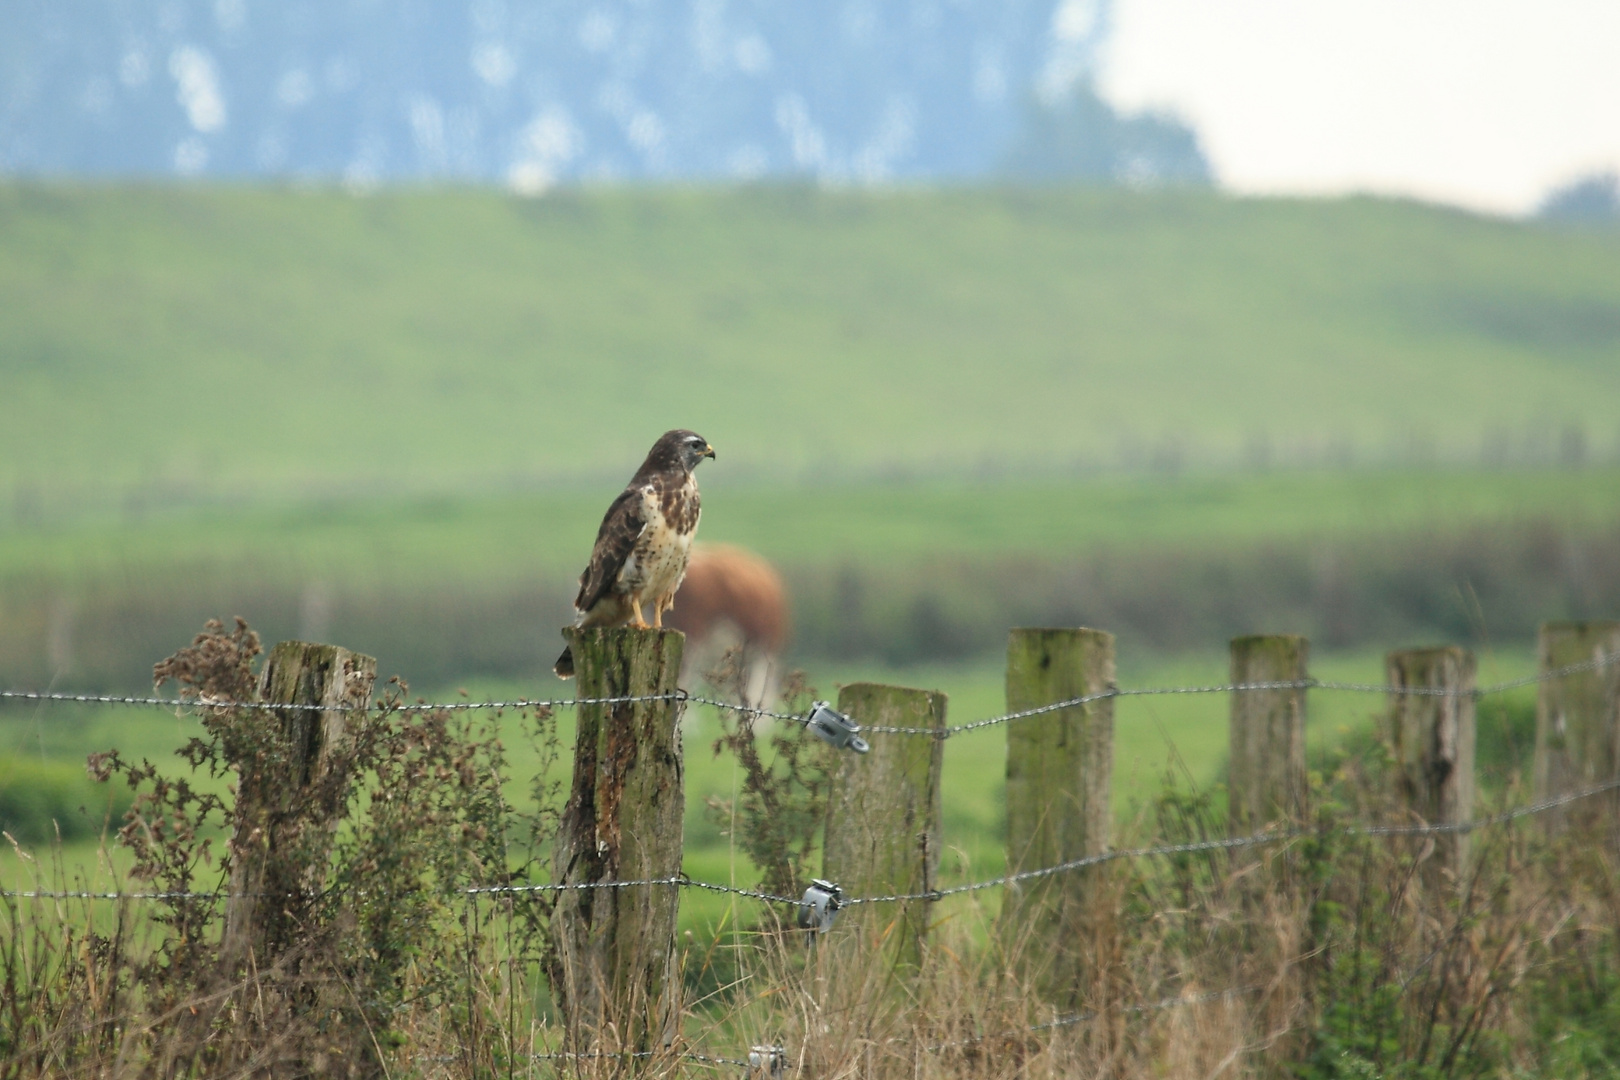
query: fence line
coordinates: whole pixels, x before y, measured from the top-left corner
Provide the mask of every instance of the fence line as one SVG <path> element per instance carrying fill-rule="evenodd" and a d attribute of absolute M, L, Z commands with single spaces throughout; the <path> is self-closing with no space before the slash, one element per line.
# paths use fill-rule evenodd
<path fill-rule="evenodd" d="M 619 1059 L 631 1060 L 655 1058 L 661 1056 L 671 1056 L 701 1064 L 731 1066 L 746 1069 L 753 1067 L 749 1061 L 717 1055 L 690 1051 L 673 1052 L 665 1050 L 657 1051 L 614 1052 L 610 1051 L 578 1052 L 565 1052 L 561 1051 L 533 1053 L 529 1055 L 530 1060 L 566 1060 L 573 1061 Z"/>
<path fill-rule="evenodd" d="M 1405 837 L 1459 837 L 1483 829 L 1497 827 L 1620 790 L 1620 776 L 1605 783 L 1481 817 L 1452 821 L 1471 814 L 1472 793 L 1452 811 L 1442 804 L 1438 810 L 1409 796 L 1405 801 L 1418 825 L 1341 824 L 1333 826 L 1297 824 L 1304 819 L 1303 810 L 1284 816 L 1277 825 L 1248 835 L 1106 851 L 1106 833 L 1101 834 L 1100 847 L 1081 857 L 1064 859 L 1066 855 L 1077 854 L 1076 847 L 1046 851 L 1042 858 L 1052 864 L 1019 870 L 1009 851 L 1008 872 L 994 878 L 940 888 L 925 888 L 933 881 L 927 876 L 906 882 L 901 888 L 923 885 L 924 890 L 878 895 L 844 896 L 836 886 L 819 880 L 803 899 L 723 884 L 693 880 L 680 871 L 679 834 L 675 833 L 674 859 L 642 865 L 642 870 L 668 875 L 641 879 L 524 884 L 487 884 L 445 891 L 472 899 L 549 893 L 558 895 L 587 890 L 642 888 L 695 889 L 787 906 L 798 913 L 792 921 L 802 927 L 815 927 L 806 914 L 822 916 L 820 930 L 830 925 L 831 910 L 859 905 L 939 901 L 946 898 L 1065 874 L 1123 859 L 1134 860 L 1218 852 L 1289 843 L 1303 838 L 1354 837 L 1398 838 Z M 1296 751 L 1302 745 L 1304 691 L 1314 690 L 1378 694 L 1407 700 L 1392 703 L 1392 709 L 1412 711 L 1417 720 L 1404 719 L 1395 739 L 1400 746 L 1400 732 L 1417 731 L 1414 745 L 1427 746 L 1438 723 L 1435 715 L 1455 716 L 1459 710 L 1466 719 L 1466 732 L 1474 729 L 1473 701 L 1523 687 L 1545 684 L 1577 674 L 1608 668 L 1620 662 L 1613 643 L 1598 645 L 1599 655 L 1582 662 L 1552 668 L 1554 660 L 1572 655 L 1567 648 L 1562 657 L 1546 643 L 1552 639 L 1544 627 L 1541 663 L 1549 667 L 1538 674 L 1477 688 L 1470 686 L 1474 670 L 1472 657 L 1456 649 L 1428 651 L 1462 656 L 1467 662 L 1461 673 L 1419 665 L 1412 657 L 1428 657 L 1427 651 L 1391 654 L 1389 665 L 1391 684 L 1322 681 L 1306 677 L 1300 638 L 1282 637 L 1271 639 L 1293 649 L 1300 661 L 1296 664 L 1239 664 L 1239 645 L 1264 639 L 1244 639 L 1234 643 L 1234 677 L 1250 676 L 1250 680 L 1200 686 L 1120 688 L 1112 684 L 1112 638 L 1099 632 L 1083 631 L 1104 640 L 1104 659 L 1094 664 L 1088 656 L 1085 676 L 1065 682 L 1041 683 L 1071 693 L 1082 686 L 1090 693 L 953 726 L 919 727 L 884 725 L 861 726 L 847 716 L 833 718 L 851 730 L 888 735 L 920 735 L 939 740 L 978 729 L 1041 716 L 1052 716 L 1054 724 L 1066 722 L 1055 714 L 1081 706 L 1123 697 L 1183 694 L 1232 694 L 1235 746 L 1240 712 L 1258 699 L 1240 696 L 1248 692 L 1291 691 L 1292 744 Z M 818 712 L 796 715 L 686 693 L 676 688 L 672 671 L 668 677 L 584 687 L 600 694 L 656 688 L 662 692 L 545 700 L 426 702 L 378 701 L 378 709 L 407 713 L 439 711 L 465 712 L 495 709 L 559 709 L 574 706 L 664 703 L 659 711 L 665 736 L 686 703 L 704 704 L 735 713 L 772 718 L 804 725 L 824 738 L 827 718 Z M 296 713 L 362 714 L 368 709 L 369 680 L 355 692 L 352 704 L 325 704 L 334 700 L 324 689 L 292 705 L 268 701 L 243 702 L 208 699 L 184 695 L 176 698 L 125 696 L 59 692 L 0 691 L 0 700 L 72 702 L 78 704 L 227 710 L 287 709 Z M 1067 1027 L 1109 1015 L 1143 1014 L 1264 991 L 1265 987 L 1252 985 L 1194 994 L 1189 986 L 1178 996 L 1061 1016 L 1029 1026 L 930 1046 L 899 1039 L 897 1044 L 928 1053 Z M 710 1066 L 740 1068 L 776 1077 L 789 1065 L 781 1046 L 751 1046 L 746 1060 L 666 1046 L 658 1050 L 634 1051 L 545 1052 L 528 1054 L 533 1060 L 639 1059 L 672 1058 Z M 0 900 L 192 900 L 210 903 L 243 897 L 317 896 L 316 890 L 225 892 L 226 883 L 220 882 L 220 892 L 117 892 L 29 890 L 0 892 Z M 915 710 L 890 710 L 857 697 L 839 705 L 846 712 L 911 722 L 925 718 Z M 906 880 L 878 880 L 849 882 L 864 891 L 875 892 Z M 1009 738 L 1009 773 L 1012 777 L 1012 743 L 1031 734 L 1044 736 L 1046 724 L 1033 729 L 1020 728 L 1018 736 Z M 936 741 L 930 752 L 936 779 L 943 747 Z M 916 743 L 905 748 L 890 742 L 879 751 L 926 750 Z M 1268 814 L 1248 819 L 1248 826 L 1278 819 Z M 1060 644 L 1052 655 L 1063 661 L 1071 659 Z M 1102 706 L 1101 712 L 1112 729 L 1112 707 Z M 1020 702 L 1041 701 L 1041 696 L 1025 693 Z M 1230 832 L 1239 832 L 1244 826 L 1235 816 Z M 1468 755 L 1463 769 L 1472 776 L 1472 756 Z M 1427 685 L 1393 685 L 1410 678 Z M 868 749 L 858 740 L 845 740 L 854 744 L 863 754 Z M 855 757 L 841 760 L 841 766 L 854 767 Z M 1011 688 L 1015 664 L 1009 659 L 1009 684 Z M 1106 807 L 1107 771 L 1101 773 Z M 1603 633 L 1612 635 L 1614 624 L 1605 624 Z M 833 899 L 829 911 L 825 902 L 830 888 Z M 286 643 L 306 650 L 319 647 Z M 1612 697 L 1614 689 L 1611 683 L 1604 692 Z M 1562 691 L 1555 686 L 1550 692 L 1556 697 Z M 1020 701 L 1009 689 L 1009 701 Z M 1548 790 L 1538 779 L 1538 792 Z M 674 947 L 672 922 L 669 947 Z M 583 713 L 582 726 L 592 714 Z M 289 718 L 289 724 L 308 723 Z M 1039 631 L 1050 636 L 1061 631 Z M 968 1031 L 981 1026 L 970 1022 Z M 1415 699 L 1428 699 L 1433 705 Z"/>
<path fill-rule="evenodd" d="M 1607 654 L 1592 660 L 1568 665 L 1537 674 L 1470 689 L 1329 681 L 1312 679 L 1236 683 L 1175 687 L 1113 688 L 1032 708 L 940 728 L 862 725 L 859 732 L 942 738 L 1114 698 L 1173 695 L 1230 693 L 1304 689 L 1403 696 L 1482 698 L 1620 664 L 1620 654 Z M 507 701 L 390 703 L 385 707 L 396 712 L 563 709 L 581 705 L 607 705 L 670 701 L 707 705 L 724 710 L 807 725 L 809 716 L 745 705 L 677 690 L 669 693 L 559 699 L 516 699 Z M 345 705 L 219 701 L 196 698 L 173 698 L 42 691 L 0 690 L 0 700 L 207 709 L 248 709 L 271 708 L 284 711 L 327 712 L 356 712 L 355 708 Z"/>
<path fill-rule="evenodd" d="M 894 902 L 931 901 L 1087 868 L 1117 860 L 1172 856 L 1261 846 L 1314 836 L 1408 837 L 1464 834 L 1534 816 L 1620 789 L 1620 778 L 1590 788 L 1466 822 L 1401 826 L 1354 825 L 1327 829 L 1298 828 L 1269 830 L 1241 837 L 1112 850 L 1044 867 L 925 892 L 842 898 L 839 907 Z M 681 874 L 673 877 L 589 882 L 475 886 L 457 890 L 458 894 L 473 897 L 653 887 L 690 888 L 799 907 L 803 899 L 692 879 Z M 271 895 L 259 893 L 233 894 L 218 892 L 156 892 L 148 893 L 30 890 L 26 891 L 0 891 L 0 898 L 22 899 L 153 900 L 198 899 L 212 900 Z"/>
<path fill-rule="evenodd" d="M 195 708 L 200 709 L 249 709 L 272 708 L 283 711 L 306 712 L 350 712 L 363 711 L 352 706 L 311 703 L 289 703 L 247 702 L 203 698 L 168 698 L 149 696 L 105 695 L 84 693 L 0 690 L 0 698 L 25 701 L 100 704 L 127 706 Z M 390 703 L 387 708 L 397 712 L 462 711 L 550 708 L 566 708 L 581 704 L 615 704 L 677 700 L 695 700 L 709 704 L 708 699 L 694 698 L 684 692 L 612 697 L 440 703 Z"/>

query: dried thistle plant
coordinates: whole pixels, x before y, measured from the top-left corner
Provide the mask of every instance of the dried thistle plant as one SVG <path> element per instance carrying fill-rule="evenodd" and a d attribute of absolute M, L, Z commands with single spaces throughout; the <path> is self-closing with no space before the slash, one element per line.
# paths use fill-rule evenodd
<path fill-rule="evenodd" d="M 730 751 L 741 769 L 741 793 L 735 801 L 709 796 L 706 811 L 725 836 L 730 834 L 762 874 L 759 888 L 775 895 L 798 896 L 813 875 L 808 870 L 825 816 L 832 761 L 828 746 L 809 735 L 803 726 L 776 721 L 756 712 L 723 710 L 719 715 L 720 733 L 711 747 L 716 757 Z M 704 675 L 706 680 L 721 693 L 742 701 L 749 675 L 741 647 L 726 651 L 716 669 Z M 783 680 L 781 697 L 784 712 L 806 711 L 816 695 L 802 671 L 793 671 Z M 768 751 L 761 752 L 760 726 L 769 726 Z"/>

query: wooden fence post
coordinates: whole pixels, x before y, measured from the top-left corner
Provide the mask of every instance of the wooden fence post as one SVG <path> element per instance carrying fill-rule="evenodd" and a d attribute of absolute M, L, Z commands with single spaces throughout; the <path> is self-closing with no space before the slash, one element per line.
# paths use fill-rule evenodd
<path fill-rule="evenodd" d="M 351 718 L 367 708 L 376 674 L 376 659 L 335 646 L 289 641 L 274 645 L 261 671 L 259 695 L 269 712 L 263 741 L 254 757 L 235 763 L 240 773 L 231 846 L 232 864 L 223 952 L 229 963 L 244 961 L 251 954 L 258 969 L 265 970 L 296 940 L 312 902 L 323 886 L 327 860 L 347 786 L 346 730 Z M 327 710 L 275 708 L 287 705 L 320 705 Z"/>
<path fill-rule="evenodd" d="M 1390 687 L 1390 732 L 1403 800 L 1410 811 L 1427 824 L 1456 824 L 1472 819 L 1475 787 L 1475 658 L 1459 646 L 1393 651 L 1386 656 L 1386 676 Z M 1466 834 L 1436 834 L 1434 864 L 1460 877 L 1467 855 Z M 1442 690 L 1443 694 L 1400 693 L 1402 689 Z"/>
<path fill-rule="evenodd" d="M 1538 648 L 1539 672 L 1544 675 L 1564 667 L 1593 661 L 1607 665 L 1540 682 L 1538 692 L 1533 788 L 1537 799 L 1555 798 L 1620 778 L 1620 660 L 1620 621 L 1546 623 L 1540 629 Z M 1620 799 L 1592 800 L 1585 808 L 1578 804 L 1552 816 L 1551 821 L 1566 825 L 1571 819 L 1591 820 L 1595 817 L 1590 808 L 1602 807 L 1612 811 Z"/>
<path fill-rule="evenodd" d="M 578 705 L 572 785 L 554 855 L 553 882 L 571 885 L 674 878 L 681 872 L 684 799 L 678 701 L 674 700 L 685 638 L 679 631 L 626 628 L 565 630 L 573 651 L 580 699 L 672 695 L 658 700 Z M 671 1044 L 678 1033 L 680 985 L 676 949 L 677 888 L 667 885 L 564 890 L 552 914 L 559 963 L 551 973 L 552 988 L 566 1020 L 571 1049 L 646 1052 Z"/>
<path fill-rule="evenodd" d="M 1009 724 L 1007 735 L 1006 786 L 1007 826 L 1007 873 L 1050 866 L 1103 852 L 1109 841 L 1114 702 L 1109 697 Z M 1001 917 L 1001 937 L 1046 999 L 1066 1009 L 1078 1007 L 1087 941 L 1095 928 L 1088 914 L 1087 893 L 1096 876 L 1088 873 L 1064 873 L 1006 886 Z M 1014 629 L 1009 636 L 1006 682 L 1006 709 L 1015 712 L 1112 690 L 1115 677 L 1114 636 L 1091 629 Z"/>
<path fill-rule="evenodd" d="M 1305 755 L 1305 687 L 1234 691 L 1231 697 L 1229 767 L 1229 823 L 1233 835 L 1242 835 L 1278 823 L 1295 823 L 1304 818 L 1307 783 Z M 1298 635 L 1259 635 L 1235 638 L 1231 643 L 1231 680 L 1236 684 L 1303 682 L 1307 679 L 1308 641 Z"/>
<path fill-rule="evenodd" d="M 935 888 L 941 841 L 941 773 L 944 739 L 922 735 L 878 735 L 867 755 L 840 752 L 830 787 L 824 846 L 823 876 L 839 885 L 851 897 L 925 893 Z M 862 947 L 881 943 L 891 969 L 914 971 L 920 964 L 931 904 L 926 900 L 854 906 L 838 916 L 837 931 L 856 936 Z M 943 693 L 860 682 L 841 688 L 837 709 L 865 726 L 876 725 L 943 729 L 948 699 Z"/>

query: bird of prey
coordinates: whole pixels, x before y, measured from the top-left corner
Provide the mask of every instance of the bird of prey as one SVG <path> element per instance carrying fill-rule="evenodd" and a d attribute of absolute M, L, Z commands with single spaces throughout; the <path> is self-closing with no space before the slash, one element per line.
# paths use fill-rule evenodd
<path fill-rule="evenodd" d="M 611 504 L 600 526 L 590 561 L 580 578 L 580 587 L 575 603 L 575 627 L 648 626 L 641 611 L 643 603 L 653 603 L 653 626 L 660 626 L 686 571 L 691 545 L 700 517 L 700 497 L 693 470 L 703 458 L 716 458 L 715 451 L 703 437 L 689 430 L 671 430 L 659 438 L 623 492 Z M 571 646 L 563 651 L 553 670 L 565 680 L 575 674 Z"/>

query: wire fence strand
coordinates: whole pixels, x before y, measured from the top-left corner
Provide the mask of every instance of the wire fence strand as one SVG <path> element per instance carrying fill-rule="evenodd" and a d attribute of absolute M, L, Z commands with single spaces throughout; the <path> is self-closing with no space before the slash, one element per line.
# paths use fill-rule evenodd
<path fill-rule="evenodd" d="M 1309 679 L 1174 687 L 1115 688 L 945 728 L 861 726 L 862 733 L 948 737 L 983 728 L 1049 714 L 1111 698 L 1162 695 L 1230 693 L 1309 689 L 1407 695 L 1484 697 L 1607 667 L 1620 661 L 1620 655 L 1603 655 L 1587 661 L 1467 691 L 1448 688 L 1394 686 Z M 1272 830 L 1244 837 L 1109 851 L 1050 866 L 928 892 L 844 899 L 844 905 L 940 899 L 1080 869 L 1123 858 L 1157 857 L 1250 847 L 1288 841 L 1311 833 L 1311 829 Z M 562 699 L 515 699 L 506 701 L 386 703 L 387 708 L 402 712 L 545 709 L 667 701 L 700 704 L 751 715 L 804 724 L 807 717 L 677 691 L 667 693 Z M 681 876 L 623 881 L 487 885 L 461 890 L 468 897 L 653 887 L 686 888 L 728 894 L 764 902 L 799 905 L 799 899 Z M 0 700 L 208 709 L 273 709 L 354 712 L 350 706 L 314 704 L 276 704 L 183 698 L 1 690 Z M 1484 819 L 1434 825 L 1353 827 L 1349 831 L 1381 836 L 1410 836 L 1464 833 L 1552 809 L 1616 789 L 1620 780 Z M 222 893 L 61 890 L 0 891 L 0 897 L 19 899 L 134 900 L 161 901 L 222 898 Z"/>
<path fill-rule="evenodd" d="M 1078 870 L 1118 860 L 1170 856 L 1237 849 L 1281 843 L 1302 838 L 1334 835 L 1347 836 L 1410 837 L 1467 833 L 1533 816 L 1620 789 L 1620 778 L 1586 789 L 1468 822 L 1399 826 L 1352 826 L 1329 829 L 1294 828 L 1273 830 L 1241 837 L 1106 851 L 1045 867 L 1013 873 L 996 878 L 925 892 L 844 899 L 843 906 L 863 904 L 934 900 Z"/>
<path fill-rule="evenodd" d="M 1463 834 L 1535 816 L 1620 789 L 1620 778 L 1592 787 L 1467 822 L 1394 826 L 1355 825 L 1333 828 L 1307 828 L 1275 829 L 1240 837 L 1110 850 L 1048 866 L 924 892 L 842 898 L 839 906 L 921 901 L 932 901 L 1074 871 L 1123 859 L 1140 859 L 1233 850 L 1286 842 L 1306 837 L 1341 836 L 1406 837 Z M 804 902 L 799 898 L 693 879 L 683 874 L 669 877 L 581 882 L 502 884 L 466 887 L 455 891 L 467 897 L 515 895 L 655 887 L 701 890 L 798 907 Z M 218 899 L 269 894 L 229 894 L 218 892 L 120 892 L 20 890 L 0 892 L 0 898 L 25 899 L 145 900 Z"/>
<path fill-rule="evenodd" d="M 859 727 L 862 734 L 912 735 L 945 738 L 1114 698 L 1299 690 L 1313 690 L 1391 695 L 1483 698 L 1620 664 L 1620 654 L 1605 654 L 1595 658 L 1532 675 L 1469 689 L 1331 681 L 1314 679 L 1216 684 L 1176 687 L 1110 688 L 1048 704 L 939 728 L 874 725 Z M 605 697 L 439 702 L 389 702 L 382 706 L 394 712 L 559 710 L 584 705 L 612 705 L 670 701 L 704 705 L 723 710 L 804 725 L 809 717 L 676 690 L 662 693 Z M 314 712 L 355 712 L 363 710 L 347 705 L 226 701 L 203 698 L 97 694 L 77 692 L 0 690 L 0 700 L 194 709 L 266 709 Z"/>
<path fill-rule="evenodd" d="M 364 712 L 363 707 L 314 703 L 294 703 L 252 702 L 210 699 L 205 697 L 166 697 L 92 694 L 88 693 L 0 690 L 0 700 L 208 709 L 272 709 L 282 711 L 323 712 Z M 545 708 L 556 709 L 585 704 L 617 704 L 690 699 L 684 690 L 643 695 L 554 699 L 515 699 L 506 701 L 402 702 L 387 703 L 387 709 L 399 712 L 509 710 Z"/>

